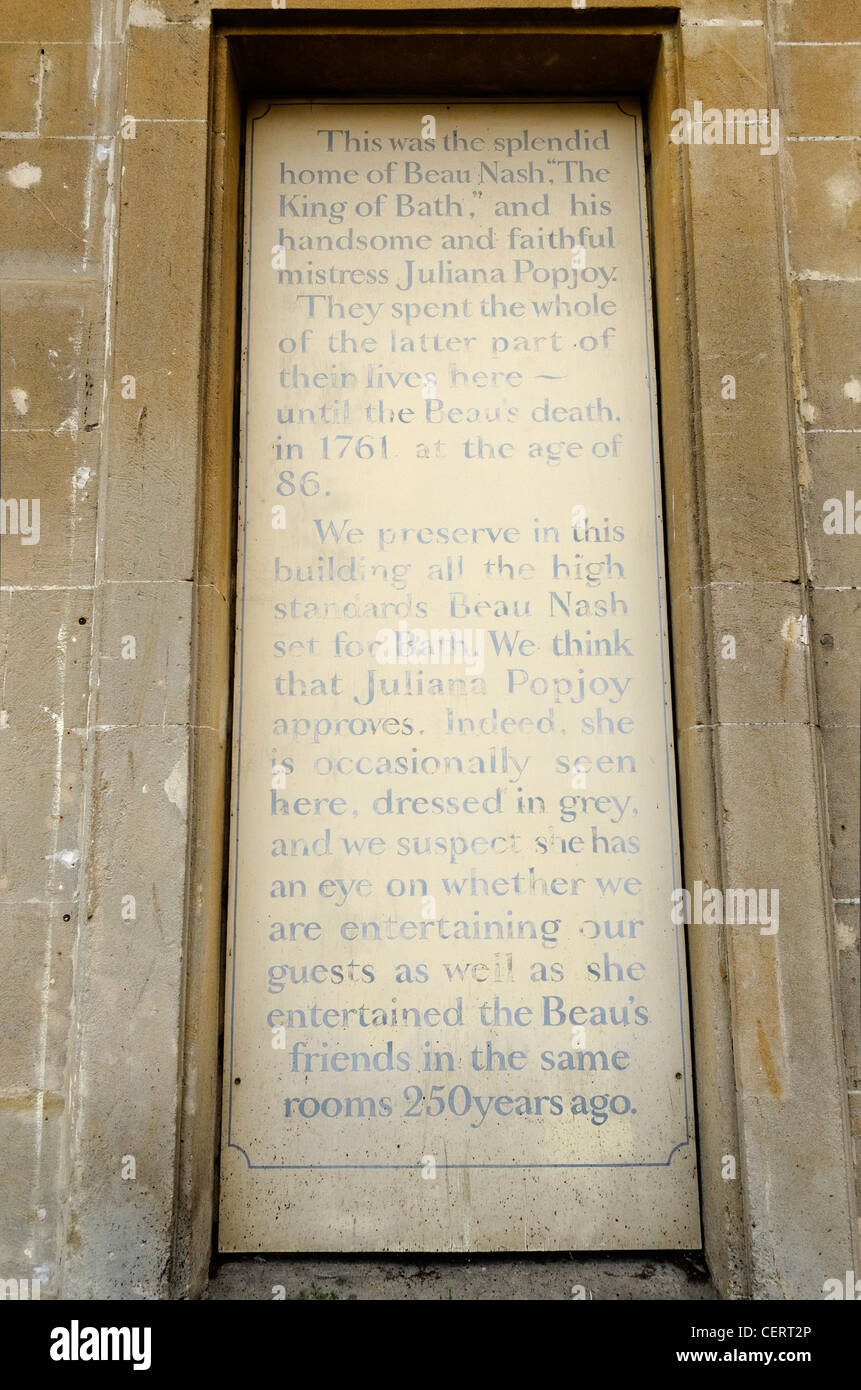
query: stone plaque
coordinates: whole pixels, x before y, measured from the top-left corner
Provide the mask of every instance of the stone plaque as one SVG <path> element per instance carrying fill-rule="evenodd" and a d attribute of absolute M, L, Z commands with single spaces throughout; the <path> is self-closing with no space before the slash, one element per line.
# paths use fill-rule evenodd
<path fill-rule="evenodd" d="M 233 805 L 226 1006 L 221 1242 L 224 1251 L 508 1250 L 691 1247 L 699 1243 L 683 927 L 673 920 L 673 889 L 680 881 L 663 567 L 663 532 L 640 110 L 630 102 L 376 102 L 255 104 L 248 125 Z"/>

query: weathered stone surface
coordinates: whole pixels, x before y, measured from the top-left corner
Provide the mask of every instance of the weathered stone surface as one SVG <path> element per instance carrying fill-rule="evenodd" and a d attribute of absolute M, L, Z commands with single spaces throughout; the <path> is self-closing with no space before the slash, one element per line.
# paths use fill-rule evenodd
<path fill-rule="evenodd" d="M 710 724 L 712 716 L 712 694 L 710 682 L 711 665 L 708 648 L 710 636 L 706 629 L 702 589 L 698 587 L 684 589 L 673 595 L 670 602 L 673 629 L 684 649 L 692 655 L 690 661 L 679 667 L 675 674 L 674 701 L 675 728 L 682 729 Z"/>
<path fill-rule="evenodd" d="M 105 575 L 112 579 L 191 580 L 194 568 L 197 502 L 199 366 L 202 329 L 202 273 L 206 136 L 203 126 L 168 123 L 141 124 L 135 139 L 124 142 L 123 206 L 110 406 L 111 479 L 105 505 Z M 123 397 L 123 377 L 134 376 L 134 398 Z M 185 210 L 181 222 L 172 213 L 177 204 Z M 158 517 L 157 535 L 152 532 L 150 518 Z M 154 224 L 160 229 L 156 242 L 150 234 Z"/>
<path fill-rule="evenodd" d="M 78 604 L 90 604 L 86 591 L 92 589 L 94 571 L 99 454 L 98 430 L 81 433 L 75 441 L 66 429 L 59 436 L 51 430 L 16 429 L 3 435 L 3 497 L 19 502 L 39 500 L 39 543 L 25 545 L 19 535 L 2 538 L 2 584 L 25 588 L 55 585 L 78 593 Z M 27 512 L 28 526 L 33 521 L 32 509 Z M 50 391 L 52 383 L 47 381 L 43 390 Z"/>
<path fill-rule="evenodd" d="M 182 955 L 187 811 L 188 731 L 138 728 L 94 733 L 101 816 L 90 852 L 90 919 L 79 939 L 77 965 L 82 974 L 78 985 L 72 1091 L 77 1137 L 69 1186 L 69 1231 L 86 1232 L 86 1241 L 71 1243 L 61 1290 L 66 1297 L 117 1296 L 108 1290 L 126 1289 L 130 1298 L 167 1295 L 164 1249 L 170 1243 L 175 1152 L 174 1117 L 178 1100 L 177 1054 L 182 996 Z M 125 1157 L 135 1159 L 135 1177 L 122 1176 Z"/>
<path fill-rule="evenodd" d="M 829 812 L 830 867 L 832 892 L 836 898 L 857 898 L 859 894 L 859 792 L 858 730 L 836 726 L 823 729 L 820 734 L 824 760 Z"/>
<path fill-rule="evenodd" d="M 588 1300 L 714 1300 L 719 1296 L 699 1260 L 686 1255 L 663 1261 L 639 1257 L 579 1256 L 573 1261 L 567 1256 L 538 1258 L 521 1256 L 507 1259 L 496 1256 L 457 1261 L 433 1255 L 420 1262 L 354 1258 L 225 1260 L 211 1282 L 205 1298 L 214 1301 L 271 1300 L 276 1286 L 283 1287 L 286 1300 L 433 1301 L 571 1301 L 573 1287 L 582 1287 Z"/>
<path fill-rule="evenodd" d="M 850 137 L 857 136 L 858 95 L 858 71 L 857 50 L 850 45 L 823 45 L 821 41 L 813 44 L 779 47 L 775 49 L 776 77 L 781 95 L 781 112 L 784 135 L 789 136 Z"/>
<path fill-rule="evenodd" d="M 857 41 L 857 14 L 853 0 L 837 0 L 833 3 L 826 3 L 822 0 L 788 0 L 775 6 L 773 13 L 774 33 L 777 41 L 798 43 L 807 42 L 819 43 Z"/>
<path fill-rule="evenodd" d="M 105 586 L 100 634 L 98 723 L 103 727 L 126 728 L 184 726 L 188 718 L 192 629 L 192 584 L 177 581 L 165 583 L 113 583 Z"/>
<path fill-rule="evenodd" d="M 27 0 L 27 3 L 16 3 L 5 7 L 3 18 L 3 38 L 12 41 L 30 41 L 42 44 L 49 40 L 71 43 L 85 41 L 93 36 L 95 16 L 90 0 L 69 0 L 68 4 L 58 5 L 52 0 Z"/>
<path fill-rule="evenodd" d="M 815 662 L 819 720 L 822 726 L 840 725 L 857 726 L 859 722 L 859 653 L 861 649 L 861 590 L 815 590 L 811 648 Z"/>
<path fill-rule="evenodd" d="M 93 396 L 91 367 L 98 351 L 99 300 L 93 293 L 82 296 L 80 286 L 32 282 L 4 286 L 3 301 L 4 357 L 4 399 L 2 405 L 2 423 L 8 437 L 18 432 L 45 431 L 57 438 L 67 433 L 74 443 L 98 417 Z"/>
<path fill-rule="evenodd" d="M 0 41 L 0 81 L 4 95 L 3 128 L 6 133 L 16 133 L 35 132 L 38 124 L 38 104 L 40 85 L 41 53 L 40 46 L 37 42 L 12 44 Z"/>
<path fill-rule="evenodd" d="M 858 325 L 861 314 L 861 285 L 847 282 L 808 281 L 801 284 L 800 293 L 805 351 L 805 369 L 806 397 L 811 409 L 805 421 L 811 428 L 841 430 L 861 429 L 861 367 L 858 360 Z"/>
<path fill-rule="evenodd" d="M 77 885 L 77 869 L 81 859 L 79 808 L 85 767 L 81 736 L 67 730 L 61 734 L 52 727 L 18 730 L 11 725 L 0 731 L 0 775 L 3 787 L 15 787 L 15 805 L 22 807 L 21 814 L 4 816 L 0 840 L 0 901 L 22 904 L 69 900 Z"/>
<path fill-rule="evenodd" d="M 791 269 L 798 273 L 811 272 L 824 278 L 833 277 L 861 278 L 861 171 L 856 142 L 798 142 L 785 144 L 782 163 Z"/>
<path fill-rule="evenodd" d="M 815 789 L 812 730 L 806 728 L 722 729 L 720 736 L 726 884 L 777 889 L 780 894 L 780 931 L 770 936 L 748 927 L 729 928 L 727 946 L 734 1017 L 746 1020 L 733 1034 L 755 1285 L 766 1298 L 818 1297 L 825 1277 L 851 1255 L 854 1235 L 849 1214 L 828 1230 L 813 1213 L 821 1200 L 837 1209 L 845 1199 L 846 1155 L 842 1118 L 845 1071 L 830 1030 L 814 1037 L 797 1026 L 801 1000 L 823 1019 L 832 1010 L 835 986 L 823 904 L 818 826 L 799 808 L 810 805 Z M 795 1214 L 786 1226 L 767 1215 L 777 1202 Z M 789 1161 L 776 1172 L 767 1155 L 775 1142 Z M 756 834 L 757 822 L 768 816 L 769 835 Z M 779 768 L 792 768 L 792 778 L 784 783 Z M 814 1106 L 819 1117 L 811 1129 Z"/>
<path fill-rule="evenodd" d="M 190 23 L 158 27 L 133 26 L 128 40 L 129 80 L 126 91 L 124 115 L 133 117 L 138 121 L 206 121 L 209 92 L 209 60 L 210 37 L 209 28 Z"/>
<path fill-rule="evenodd" d="M 806 649 L 798 585 L 788 584 L 712 585 L 711 600 L 715 638 L 715 719 L 720 725 L 764 722 L 804 723 L 809 719 L 805 665 Z M 722 654 L 732 650 L 725 638 L 735 638 L 735 658 Z"/>
<path fill-rule="evenodd" d="M 850 433 L 820 433 L 807 435 L 803 442 L 808 470 L 808 486 L 801 492 L 805 526 L 805 540 L 811 581 L 818 587 L 831 586 L 857 589 L 861 584 L 861 533 L 854 530 L 855 519 L 847 516 L 847 493 L 853 494 L 856 503 L 861 501 L 861 489 L 858 485 L 858 436 Z M 825 520 L 836 514 L 835 502 L 840 504 L 842 526 L 837 532 L 825 530 Z"/>
<path fill-rule="evenodd" d="M 239 164 L 239 95 L 228 96 L 226 53 L 211 67 L 210 0 L 9 0 L 0 19 L 0 80 L 5 98 L 0 147 L 0 301 L 4 496 L 42 498 L 42 539 L 32 548 L 2 537 L 4 697 L 0 702 L 0 786 L 13 789 L 15 813 L 0 825 L 0 909 L 10 965 L 0 1004 L 17 1032 L 0 1059 L 0 1262 L 6 1274 L 45 1273 L 48 1289 L 144 1298 L 204 1288 L 209 1255 L 217 1076 L 224 788 L 233 520 L 232 369 L 202 380 L 221 348 L 233 364 Z M 791 136 L 858 135 L 853 99 L 858 7 L 849 0 L 787 0 L 768 9 L 757 0 L 693 0 L 682 9 L 683 65 L 665 48 L 650 99 L 666 111 L 652 123 L 656 295 L 661 357 L 682 821 L 687 876 L 714 883 L 772 876 L 788 899 L 777 944 L 689 933 L 706 1247 L 721 1292 L 779 1299 L 820 1292 L 822 1276 L 860 1263 L 844 1250 L 850 1212 L 839 1169 L 844 1090 L 861 1174 L 856 971 L 858 846 L 857 613 L 861 536 L 823 534 L 822 502 L 858 487 L 857 438 L 856 429 L 859 174 L 856 140 L 791 139 L 775 160 L 750 149 L 670 148 L 665 127 L 676 104 L 776 105 Z M 812 580 L 809 650 L 780 636 L 805 581 Z M 144 633 L 141 664 L 110 662 L 127 616 Z M 719 1180 L 721 1155 L 744 1152 L 739 1182 Z M 80 615 L 88 618 L 58 665 L 57 635 Z M 718 636 L 738 629 L 737 663 L 720 663 Z M 822 735 L 804 726 L 813 670 Z M 118 1163 L 130 1151 L 140 1158 L 137 1181 L 122 1181 Z M 819 896 L 822 843 L 836 907 Z M 134 143 L 117 135 L 124 112 L 140 117 Z M 116 923 L 126 893 L 137 896 L 138 920 Z M 127 725 L 84 738 L 87 705 L 91 721 Z M 233 15 L 269 8 L 259 0 L 233 0 Z M 211 77 L 214 81 L 215 140 L 206 135 Z M 355 0 L 331 0 L 322 16 L 355 10 Z M 194 753 L 185 820 L 181 807 L 190 746 Z M 74 1111 L 68 1124 L 62 1095 L 68 1067 Z M 121 378 L 137 376 L 136 399 L 121 398 Z M 842 1037 L 833 1034 L 831 1006 L 842 999 Z M 720 397 L 725 374 L 736 376 L 736 400 Z M 507 0 L 494 6 L 510 22 L 523 8 Z M 218 286 L 204 307 L 206 264 Z M 89 683 L 83 652 L 94 635 Z M 814 771 L 822 757 L 826 804 Z M 440 0 L 440 10 L 481 8 Z"/>
<path fill-rule="evenodd" d="M 24 1279 L 40 1278 L 42 1297 L 56 1290 L 58 1258 L 58 1235 L 62 1218 L 64 1195 L 60 1183 L 64 1114 L 64 1101 L 61 1095 L 46 1092 L 20 1097 L 13 1094 L 0 1096 L 0 1143 L 4 1157 L 0 1172 L 0 1257 L 5 1277 Z"/>
<path fill-rule="evenodd" d="M 4 1044 L 0 1076 L 0 1095 L 35 1099 L 41 1094 L 63 1096 L 72 993 L 73 924 L 62 919 L 67 916 L 75 917 L 71 894 L 68 901 L 58 901 L 49 906 L 24 904 L 3 907 L 4 968 L 0 980 L 0 1005 L 4 1020 Z"/>
<path fill-rule="evenodd" d="M 0 594 L 0 623 L 6 636 L 6 674 L 3 697 L 9 728 L 19 734 L 32 733 L 54 739 L 55 743 L 70 729 L 82 729 L 86 724 L 89 693 L 91 632 L 89 592 L 54 588 L 46 590 L 19 589 Z"/>
<path fill-rule="evenodd" d="M 761 155 L 757 146 L 701 145 L 688 146 L 699 367 L 699 403 L 704 455 L 705 512 L 712 577 L 719 580 L 797 579 L 798 563 L 793 507 L 794 483 L 785 432 L 789 426 L 784 364 L 784 332 L 778 264 L 769 249 L 774 243 L 779 215 L 774 158 Z M 760 28 L 722 29 L 718 48 L 707 25 L 683 30 L 685 100 L 689 110 L 697 99 L 705 106 L 723 109 L 766 105 L 765 43 Z M 735 378 L 735 398 L 722 396 L 722 380 L 729 375 Z M 769 428 L 763 428 L 762 399 L 769 400 Z"/>
<path fill-rule="evenodd" d="M 861 1011 L 858 1006 L 861 989 L 861 933 L 859 929 L 859 905 L 841 903 L 836 905 L 836 927 L 843 1027 L 844 1052 L 848 1086 L 851 1091 L 859 1091 L 861 1087 Z"/>
<path fill-rule="evenodd" d="M 103 71 L 104 58 L 100 47 L 93 43 L 44 43 L 41 48 L 41 81 L 39 101 L 39 134 L 45 139 L 74 137 L 77 141 L 85 137 L 103 139 L 112 133 L 100 125 L 99 98 L 105 75 Z"/>
<path fill-rule="evenodd" d="M 0 274 L 28 280 L 35 274 L 49 279 L 60 273 L 94 276 L 101 249 L 102 211 L 107 191 L 108 160 L 98 160 L 95 141 L 72 139 L 59 141 L 11 139 L 0 145 Z"/>

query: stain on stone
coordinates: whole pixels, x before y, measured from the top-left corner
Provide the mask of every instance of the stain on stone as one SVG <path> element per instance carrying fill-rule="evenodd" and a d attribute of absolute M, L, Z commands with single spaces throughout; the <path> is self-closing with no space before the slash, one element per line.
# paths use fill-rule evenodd
<path fill-rule="evenodd" d="M 778 1081 L 773 1056 L 769 1042 L 761 1021 L 757 1018 L 757 1030 L 759 1053 L 763 1068 L 769 1088 L 775 1099 L 780 1100 L 782 1095 Z"/>

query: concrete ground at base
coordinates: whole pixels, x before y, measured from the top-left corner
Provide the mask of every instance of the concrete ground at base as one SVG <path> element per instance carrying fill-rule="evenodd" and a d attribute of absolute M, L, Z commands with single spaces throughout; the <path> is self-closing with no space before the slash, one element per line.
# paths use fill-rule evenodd
<path fill-rule="evenodd" d="M 405 1301 L 502 1301 L 536 1300 L 575 1301 L 580 1298 L 609 1301 L 656 1300 L 715 1300 L 719 1298 L 700 1254 L 647 1252 L 631 1256 L 559 1254 L 542 1255 L 408 1256 L 378 1258 L 331 1256 L 251 1256 L 222 1259 L 216 1266 L 204 1299 L 211 1301 L 238 1301 L 282 1298 L 288 1301 L 388 1300 Z"/>

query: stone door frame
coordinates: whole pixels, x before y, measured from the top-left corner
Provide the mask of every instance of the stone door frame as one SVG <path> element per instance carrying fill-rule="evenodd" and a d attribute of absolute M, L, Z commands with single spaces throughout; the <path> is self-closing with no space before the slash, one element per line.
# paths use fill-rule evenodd
<path fill-rule="evenodd" d="M 716 1286 L 725 1297 L 820 1297 L 823 1279 L 860 1267 L 838 1008 L 821 762 L 806 617 L 780 223 L 779 160 L 752 147 L 678 146 L 668 139 L 676 107 L 774 107 L 764 29 L 738 1 L 727 20 L 683 24 L 674 5 L 522 10 L 498 4 L 398 10 L 354 3 L 350 9 L 213 10 L 212 20 L 130 31 L 124 113 L 136 118 L 135 137 L 122 140 L 110 403 L 104 424 L 109 470 L 102 522 L 107 536 L 135 537 L 133 559 L 115 540 L 96 599 L 96 633 L 148 624 L 181 672 L 174 725 L 131 732 L 122 746 L 96 731 L 97 782 L 111 789 L 94 802 L 92 906 L 78 1019 L 67 1162 L 69 1197 L 61 1296 L 194 1298 L 205 1288 L 213 1246 L 218 1151 L 233 634 L 244 99 L 313 94 L 639 96 L 646 126 L 680 814 L 685 884 L 780 889 L 780 932 L 691 926 L 688 941 L 704 1247 Z M 156 1026 L 125 1037 L 123 1005 L 139 986 L 147 992 Z M 117 903 L 131 891 L 141 903 L 133 952 L 116 944 Z M 161 351 L 161 375 L 132 402 L 121 398 L 121 379 Z M 141 859 L 135 816 L 116 822 L 121 800 L 142 807 L 150 859 Z M 114 1158 L 142 1147 L 136 1183 L 122 1182 Z M 721 635 L 736 636 L 737 660 L 720 658 Z M 734 400 L 720 391 L 727 374 L 737 382 Z"/>

